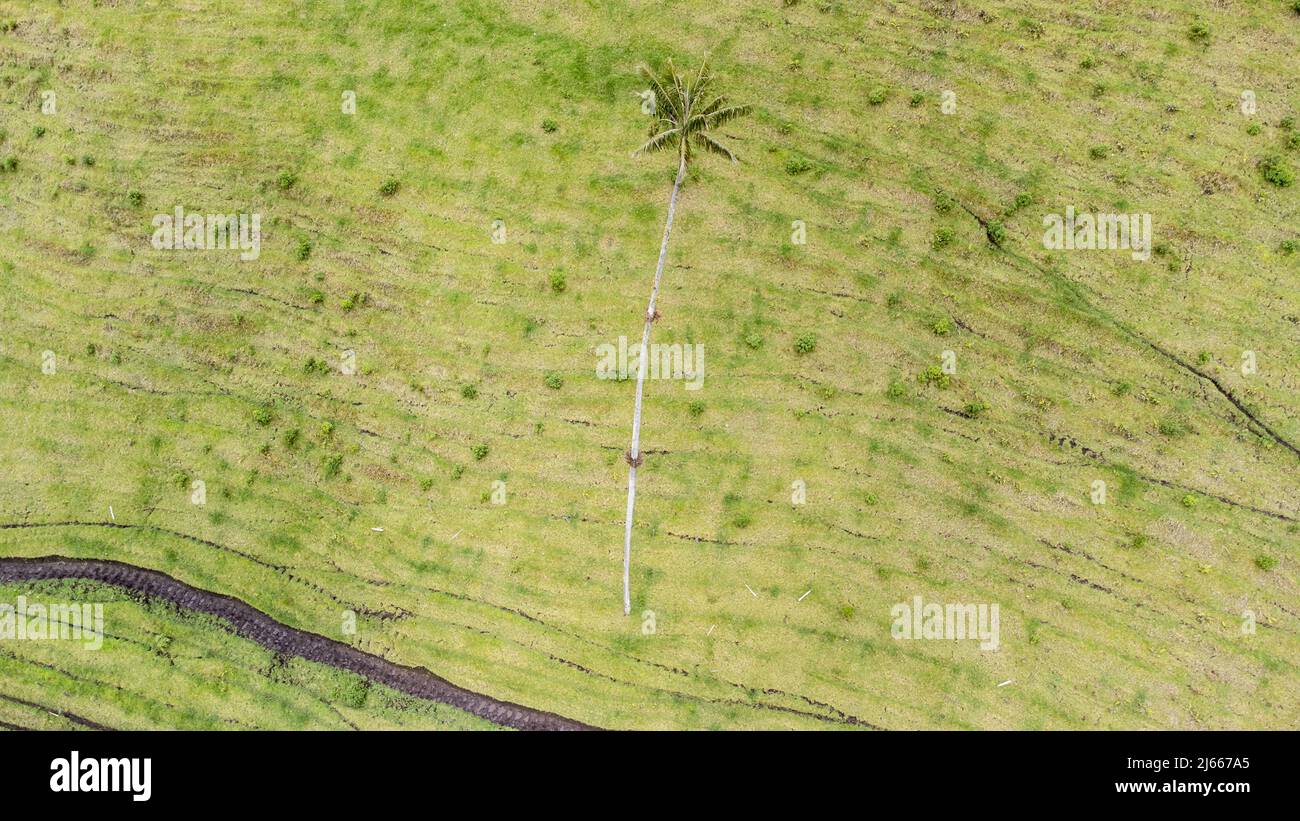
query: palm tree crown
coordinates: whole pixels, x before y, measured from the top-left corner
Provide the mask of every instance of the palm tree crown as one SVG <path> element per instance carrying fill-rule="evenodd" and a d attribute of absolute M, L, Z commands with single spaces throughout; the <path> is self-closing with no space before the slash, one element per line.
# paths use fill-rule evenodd
<path fill-rule="evenodd" d="M 636 155 L 677 148 L 688 161 L 694 148 L 722 156 L 735 163 L 737 156 L 711 132 L 728 122 L 749 112 L 751 107 L 747 105 L 732 105 L 725 96 L 712 94 L 713 75 L 706 59 L 694 77 L 679 74 L 670 60 L 660 72 L 643 65 L 640 72 L 650 83 L 654 98 L 654 118 L 649 130 L 650 138 L 632 154 Z"/>

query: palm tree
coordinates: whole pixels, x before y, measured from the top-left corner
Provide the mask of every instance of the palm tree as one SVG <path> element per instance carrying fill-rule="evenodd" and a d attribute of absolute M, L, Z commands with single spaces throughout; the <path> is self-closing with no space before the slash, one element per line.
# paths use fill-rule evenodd
<path fill-rule="evenodd" d="M 637 468 L 642 462 L 639 446 L 644 381 L 646 373 L 652 323 L 659 317 L 655 308 L 679 192 L 695 149 L 720 155 L 734 163 L 738 161 L 736 155 L 714 136 L 712 131 L 726 123 L 749 112 L 750 106 L 731 105 L 726 98 L 711 92 L 713 77 L 706 59 L 693 78 L 679 73 L 670 61 L 664 69 L 657 72 L 643 65 L 640 71 L 652 86 L 654 107 L 649 139 L 634 152 L 633 156 L 674 148 L 678 152 L 679 165 L 670 198 L 653 285 L 645 318 L 639 361 L 631 446 L 625 456 L 629 469 L 623 576 L 624 615 L 630 614 L 630 555 Z"/>

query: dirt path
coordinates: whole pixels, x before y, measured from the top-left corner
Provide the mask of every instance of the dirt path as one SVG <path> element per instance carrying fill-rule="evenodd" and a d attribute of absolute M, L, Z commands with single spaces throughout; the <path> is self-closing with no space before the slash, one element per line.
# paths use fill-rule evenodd
<path fill-rule="evenodd" d="M 195 588 L 160 572 L 110 560 L 73 559 L 51 556 L 36 558 L 0 558 L 0 582 L 54 579 L 83 579 L 119 587 L 153 599 L 163 600 L 183 609 L 213 615 L 230 624 L 235 633 L 277 653 L 296 656 L 355 673 L 409 695 L 448 704 L 501 726 L 524 730 L 572 730 L 596 728 L 568 718 L 478 694 L 455 685 L 425 669 L 401 665 L 321 635 L 290 627 L 233 597 Z"/>

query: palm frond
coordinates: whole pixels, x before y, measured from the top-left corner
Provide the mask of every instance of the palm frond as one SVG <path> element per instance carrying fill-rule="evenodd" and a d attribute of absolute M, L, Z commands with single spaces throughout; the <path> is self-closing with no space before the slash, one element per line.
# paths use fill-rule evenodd
<path fill-rule="evenodd" d="M 752 106 L 745 104 L 730 106 L 716 110 L 704 115 L 708 128 L 713 129 L 718 128 L 728 122 L 750 113 L 752 109 Z"/>
<path fill-rule="evenodd" d="M 730 149 L 706 132 L 701 131 L 697 131 L 690 136 L 690 141 L 706 152 L 713 153 L 726 158 L 733 163 L 738 162 L 738 158 Z"/>
<path fill-rule="evenodd" d="M 679 136 L 679 131 L 675 128 L 670 128 L 653 136 L 633 152 L 633 156 L 647 153 L 651 153 L 671 147 L 676 146 Z"/>

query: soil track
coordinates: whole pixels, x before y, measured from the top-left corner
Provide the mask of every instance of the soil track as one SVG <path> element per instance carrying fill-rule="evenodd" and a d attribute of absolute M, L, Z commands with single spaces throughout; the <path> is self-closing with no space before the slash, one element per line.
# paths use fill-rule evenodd
<path fill-rule="evenodd" d="M 237 634 L 275 652 L 298 657 L 350 671 L 404 693 L 453 706 L 501 726 L 524 730 L 575 730 L 596 728 L 555 714 L 496 699 L 461 688 L 423 668 L 401 665 L 324 636 L 287 626 L 238 599 L 191 586 L 161 572 L 111 560 L 72 559 L 58 556 L 31 558 L 0 558 L 0 582 L 58 579 L 82 579 L 115 586 L 152 599 L 161 599 L 185 610 L 213 615 L 228 623 Z"/>

